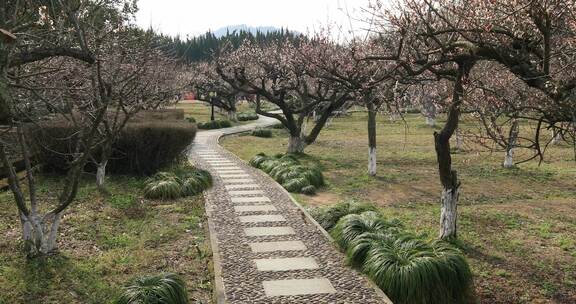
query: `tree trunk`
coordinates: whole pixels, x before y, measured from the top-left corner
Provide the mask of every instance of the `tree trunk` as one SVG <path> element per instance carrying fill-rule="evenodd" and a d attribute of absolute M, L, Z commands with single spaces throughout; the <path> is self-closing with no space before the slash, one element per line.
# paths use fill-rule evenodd
<path fill-rule="evenodd" d="M 371 176 L 375 176 L 377 172 L 376 153 L 376 116 L 377 114 L 372 103 L 368 101 L 367 105 L 368 111 L 368 142 L 369 146 L 368 157 L 368 174 Z"/>
<path fill-rule="evenodd" d="M 503 163 L 503 167 L 506 168 L 511 168 L 514 166 L 513 157 L 514 148 L 515 148 L 518 135 L 519 128 L 518 127 L 518 120 L 514 119 L 510 130 L 508 142 L 506 149 L 505 159 Z"/>
<path fill-rule="evenodd" d="M 227 112 L 227 116 L 230 121 L 232 121 L 236 122 L 237 120 L 237 114 L 235 110 L 228 110 Z"/>
<path fill-rule="evenodd" d="M 456 147 L 455 147 L 457 152 L 461 152 L 463 149 L 463 140 L 461 132 L 459 128 L 457 129 L 456 130 Z"/>
<path fill-rule="evenodd" d="M 110 193 L 105 189 L 106 170 L 107 164 L 112 153 L 112 143 L 116 138 L 113 136 L 104 143 L 100 152 L 100 157 L 97 164 L 96 180 L 96 184 L 97 188 L 102 194 L 107 195 Z"/>
<path fill-rule="evenodd" d="M 96 184 L 99 189 L 104 187 L 106 172 L 106 168 L 108 160 L 102 160 L 97 164 L 96 183 Z"/>
<path fill-rule="evenodd" d="M 452 188 L 444 188 L 442 192 L 441 203 L 440 235 L 440 239 L 449 239 L 457 237 L 457 207 L 459 199 L 459 187 L 457 186 Z"/>
<path fill-rule="evenodd" d="M 305 143 L 305 139 L 302 135 L 296 136 L 290 135 L 289 140 L 287 151 L 287 153 L 303 153 L 306 145 Z"/>
<path fill-rule="evenodd" d="M 442 186 L 440 226 L 439 238 L 446 240 L 457 238 L 457 208 L 459 197 L 459 192 L 460 182 L 458 179 L 456 171 L 452 169 L 451 163 L 450 144 L 450 138 L 458 128 L 460 111 L 460 107 L 464 90 L 463 85 L 463 81 L 469 70 L 467 66 L 459 63 L 458 71 L 454 86 L 452 101 L 448 109 L 448 117 L 446 122 L 440 132 L 434 132 L 435 148 L 438 163 L 439 175 Z"/>
<path fill-rule="evenodd" d="M 560 131 L 555 129 L 552 130 L 553 134 L 553 137 L 551 143 L 553 145 L 557 145 L 561 143 L 562 139 L 562 135 Z"/>
<path fill-rule="evenodd" d="M 61 213 L 47 215 L 43 218 L 36 214 L 31 213 L 27 216 L 20 217 L 22 222 L 26 253 L 29 258 L 33 258 L 39 256 L 48 255 L 54 253 L 57 249 L 56 242 L 58 230 L 61 218 Z"/>

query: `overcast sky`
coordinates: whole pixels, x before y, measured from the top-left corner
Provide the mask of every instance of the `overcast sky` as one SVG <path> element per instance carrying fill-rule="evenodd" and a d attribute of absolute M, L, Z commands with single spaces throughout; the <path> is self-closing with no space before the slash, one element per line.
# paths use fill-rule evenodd
<path fill-rule="evenodd" d="M 147 28 L 151 26 L 162 33 L 184 37 L 202 34 L 209 30 L 216 30 L 222 27 L 230 25 L 246 24 L 252 26 L 269 26 L 284 27 L 304 33 L 312 32 L 329 23 L 341 25 L 346 32 L 351 28 L 349 19 L 346 12 L 353 16 L 358 16 L 362 7 L 366 7 L 369 0 L 138 0 L 139 11 L 136 22 L 142 27 Z M 354 30 L 358 31 L 362 26 L 362 22 L 352 21 Z"/>

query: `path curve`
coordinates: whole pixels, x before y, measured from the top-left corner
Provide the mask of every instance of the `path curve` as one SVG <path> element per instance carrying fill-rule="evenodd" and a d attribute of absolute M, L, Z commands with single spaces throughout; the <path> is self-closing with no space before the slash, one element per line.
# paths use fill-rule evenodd
<path fill-rule="evenodd" d="M 331 303 L 391 303 L 381 291 L 365 278 L 344 264 L 344 257 L 335 247 L 326 233 L 292 198 L 283 188 L 263 172 L 250 166 L 218 145 L 218 139 L 224 135 L 238 133 L 276 124 L 277 120 L 261 116 L 259 120 L 251 124 L 218 130 L 203 131 L 198 133 L 189 153 L 189 158 L 195 165 L 209 171 L 214 179 L 214 186 L 204 193 L 214 262 L 216 303 L 242 303 Z"/>

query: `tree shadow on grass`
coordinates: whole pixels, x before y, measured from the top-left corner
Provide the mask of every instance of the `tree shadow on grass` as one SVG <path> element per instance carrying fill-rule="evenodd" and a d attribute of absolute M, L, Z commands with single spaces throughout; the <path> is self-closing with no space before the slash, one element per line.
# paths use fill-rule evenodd
<path fill-rule="evenodd" d="M 72 303 L 76 302 L 87 303 L 104 303 L 108 302 L 115 297 L 118 291 L 107 285 L 88 265 L 76 262 L 59 253 L 58 255 L 43 257 L 27 260 L 22 263 L 23 268 L 22 277 L 24 284 L 24 303 Z"/>

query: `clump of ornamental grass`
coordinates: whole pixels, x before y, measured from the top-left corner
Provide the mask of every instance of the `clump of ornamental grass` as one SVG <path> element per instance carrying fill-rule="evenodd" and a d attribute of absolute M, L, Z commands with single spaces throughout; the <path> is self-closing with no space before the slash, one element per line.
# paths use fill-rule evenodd
<path fill-rule="evenodd" d="M 472 276 L 468 263 L 460 251 L 450 244 L 439 240 L 429 240 L 422 236 L 416 236 L 405 231 L 399 221 L 386 219 L 373 205 L 351 202 L 338 204 L 332 207 L 315 209 L 311 211 L 312 216 L 332 235 L 338 245 L 346 254 L 348 263 L 353 267 L 363 272 L 387 294 L 394 303 L 406 304 L 411 303 L 473 303 Z"/>
<path fill-rule="evenodd" d="M 237 120 L 240 121 L 245 121 L 258 120 L 259 118 L 257 114 L 255 113 L 239 113 L 237 116 Z"/>
<path fill-rule="evenodd" d="M 213 120 L 215 121 L 210 121 L 203 123 L 197 123 L 198 130 L 199 129 L 216 129 L 227 128 L 232 126 L 232 123 L 228 120 Z"/>
<path fill-rule="evenodd" d="M 159 172 L 147 180 L 144 189 L 144 197 L 151 199 L 170 200 L 187 196 L 195 195 L 200 193 L 212 185 L 212 178 L 209 172 L 190 166 L 184 166 L 173 169 L 172 172 Z"/>
<path fill-rule="evenodd" d="M 303 165 L 292 155 L 284 155 L 268 156 L 262 153 L 260 153 L 253 157 L 249 163 L 253 166 L 265 172 L 284 187 L 287 191 L 308 194 L 314 194 L 317 188 L 322 187 L 325 183 L 321 170 L 317 167 L 310 167 Z"/>
<path fill-rule="evenodd" d="M 271 130 L 270 129 L 258 128 L 254 130 L 251 132 L 252 136 L 264 138 L 271 138 L 272 136 L 273 135 Z"/>
<path fill-rule="evenodd" d="M 122 304 L 188 304 L 188 299 L 185 282 L 175 274 L 171 273 L 162 273 L 162 274 L 140 277 L 135 279 L 125 287 L 121 296 L 117 303 Z"/>
<path fill-rule="evenodd" d="M 358 214 L 367 211 L 374 211 L 378 210 L 372 205 L 367 203 L 361 203 L 354 201 L 350 201 L 346 202 L 342 202 L 330 207 L 312 209 L 310 212 L 314 218 L 326 231 L 330 231 L 342 217 L 351 214 Z"/>

